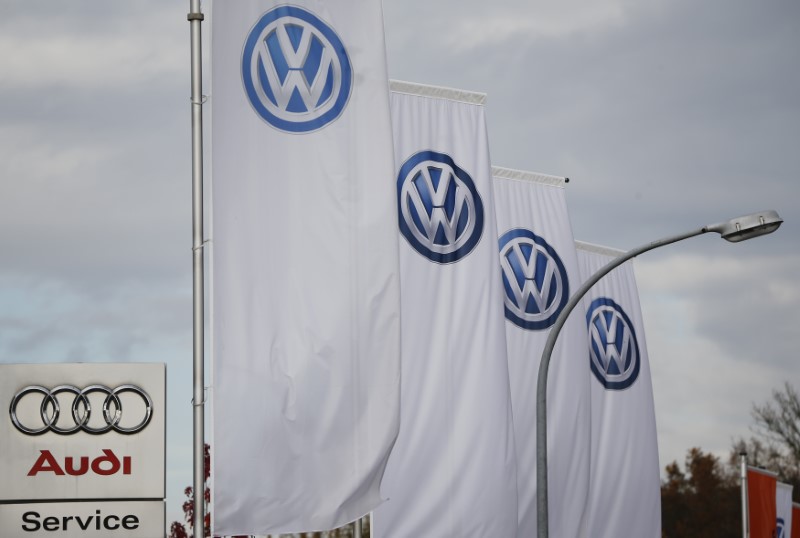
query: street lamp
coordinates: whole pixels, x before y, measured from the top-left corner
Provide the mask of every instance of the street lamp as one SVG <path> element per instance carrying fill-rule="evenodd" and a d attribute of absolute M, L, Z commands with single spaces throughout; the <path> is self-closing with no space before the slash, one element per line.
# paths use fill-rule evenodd
<path fill-rule="evenodd" d="M 612 270 L 627 261 L 645 252 L 683 240 L 710 232 L 719 233 L 722 238 L 730 242 L 738 242 L 771 233 L 777 229 L 783 221 L 775 210 L 769 210 L 740 217 L 724 222 L 706 226 L 697 230 L 674 236 L 661 239 L 633 249 L 614 259 L 591 276 L 571 297 L 559 315 L 551 329 L 543 350 L 537 379 L 536 443 L 537 467 L 536 471 L 537 503 L 537 538 L 547 538 L 549 534 L 548 513 L 547 430 L 546 398 L 549 365 L 557 337 L 571 312 L 593 285 Z"/>

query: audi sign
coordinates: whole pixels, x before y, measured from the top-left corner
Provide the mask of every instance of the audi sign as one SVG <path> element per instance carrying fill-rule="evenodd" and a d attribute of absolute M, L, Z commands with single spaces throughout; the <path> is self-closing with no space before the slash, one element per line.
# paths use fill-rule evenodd
<path fill-rule="evenodd" d="M 74 364 L 18 364 L 0 365 L 0 399 L 7 410 L 6 416 L 0 415 L 0 502 L 8 502 L 155 499 L 165 498 L 165 368 L 164 364 L 100 363 Z"/>

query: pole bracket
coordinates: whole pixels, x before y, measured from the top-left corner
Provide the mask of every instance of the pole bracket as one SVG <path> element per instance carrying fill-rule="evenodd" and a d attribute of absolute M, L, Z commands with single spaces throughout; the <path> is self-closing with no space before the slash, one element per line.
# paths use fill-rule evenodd
<path fill-rule="evenodd" d="M 203 394 L 202 401 L 196 403 L 194 398 L 191 399 L 191 403 L 193 407 L 203 407 L 207 402 L 207 397 L 208 387 L 204 387 L 203 390 Z"/>
<path fill-rule="evenodd" d="M 204 14 L 202 13 L 189 13 L 187 16 L 187 20 L 191 22 L 196 20 L 199 21 L 203 21 L 204 19 Z"/>

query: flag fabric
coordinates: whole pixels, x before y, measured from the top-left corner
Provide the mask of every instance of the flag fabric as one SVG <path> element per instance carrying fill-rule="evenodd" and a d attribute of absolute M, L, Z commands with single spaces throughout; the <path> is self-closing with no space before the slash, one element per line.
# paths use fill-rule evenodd
<path fill-rule="evenodd" d="M 391 108 L 394 131 L 402 295 L 401 344 L 402 354 L 401 411 L 400 433 L 388 463 L 382 490 L 388 500 L 373 513 L 376 537 L 500 538 L 516 536 L 516 472 L 499 269 L 496 252 L 496 229 L 483 94 L 398 82 L 392 82 Z"/>
<path fill-rule="evenodd" d="M 791 538 L 800 538 L 800 504 L 796 503 L 793 503 L 792 508 L 792 513 L 791 534 L 790 533 Z"/>
<path fill-rule="evenodd" d="M 776 507 L 777 481 L 775 474 L 765 470 L 752 467 L 748 467 L 747 474 L 747 488 L 750 538 L 771 538 L 775 537 L 777 513 Z"/>
<path fill-rule="evenodd" d="M 564 178 L 496 167 L 493 171 L 498 231 L 498 250 L 502 274 L 506 337 L 517 457 L 518 519 L 517 537 L 528 538 L 537 535 L 536 438 L 537 381 L 541 355 L 550 330 L 572 293 L 580 284 L 576 251 L 564 193 Z M 586 373 L 586 352 L 588 344 L 586 327 L 578 316 L 571 316 L 559 336 L 551 360 L 547 390 L 549 527 L 552 536 L 586 537 L 585 514 L 589 483 L 589 379 Z"/>
<path fill-rule="evenodd" d="M 220 535 L 267 534 L 330 529 L 363 516 L 381 502 L 380 481 L 399 427 L 399 270 L 393 177 L 394 168 L 381 1 L 341 0 L 336 2 L 243 0 L 215 2 L 212 9 L 212 214 L 213 480 L 215 533 Z"/>
<path fill-rule="evenodd" d="M 591 387 L 591 445 L 589 515 L 588 530 L 591 537 L 634 536 L 644 538 L 661 537 L 661 509 L 659 461 L 652 384 L 642 316 L 632 262 L 626 262 L 601 279 L 584 297 L 583 323 L 589 332 L 589 347 L 584 358 Z M 624 252 L 577 241 L 578 257 L 583 282 L 597 271 Z"/>
<path fill-rule="evenodd" d="M 776 538 L 789 538 L 792 528 L 793 517 L 792 508 L 792 495 L 793 485 L 777 482 L 776 487 Z"/>

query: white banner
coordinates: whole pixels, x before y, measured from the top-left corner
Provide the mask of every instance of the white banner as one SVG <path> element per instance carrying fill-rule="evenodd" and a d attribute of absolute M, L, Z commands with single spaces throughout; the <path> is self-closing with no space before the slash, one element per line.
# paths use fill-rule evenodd
<path fill-rule="evenodd" d="M 590 344 L 586 357 L 591 389 L 591 463 L 588 530 L 590 536 L 605 537 L 630 536 L 648 538 L 661 536 L 660 480 L 657 437 L 651 378 L 642 317 L 632 263 L 626 262 L 599 281 L 584 298 L 583 323 L 588 327 Z M 578 242 L 578 258 L 583 281 L 623 252 Z"/>
<path fill-rule="evenodd" d="M 334 528 L 366 514 L 381 502 L 379 483 L 399 426 L 399 271 L 393 176 L 394 172 L 381 1 L 343 0 L 332 3 L 297 0 L 290 5 L 274 0 L 225 1 L 213 3 L 212 52 L 213 292 L 213 518 L 216 533 L 226 535 L 282 533 Z"/>
<path fill-rule="evenodd" d="M 563 178 L 495 167 L 493 171 L 499 242 L 498 246 L 504 292 L 505 323 L 518 465 L 519 525 L 517 537 L 533 537 L 537 535 L 536 448 L 536 389 L 541 355 L 550 330 L 572 293 L 580 283 L 575 247 L 565 199 Z M 588 490 L 589 462 L 589 381 L 585 374 L 587 339 L 585 326 L 577 316 L 571 316 L 562 330 L 553 353 L 548 378 L 548 451 L 549 523 L 552 536 L 576 537 L 585 536 L 585 513 Z"/>
<path fill-rule="evenodd" d="M 791 538 L 792 532 L 792 499 L 793 485 L 777 482 L 776 487 L 776 516 L 777 538 Z"/>
<path fill-rule="evenodd" d="M 500 538 L 515 536 L 517 514 L 515 462 L 499 268 L 496 253 L 496 230 L 484 106 L 484 95 L 394 82 L 391 101 L 394 133 L 399 221 L 402 301 L 402 376 L 400 433 L 387 467 L 383 491 L 389 500 L 373 514 L 377 537 Z"/>

